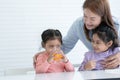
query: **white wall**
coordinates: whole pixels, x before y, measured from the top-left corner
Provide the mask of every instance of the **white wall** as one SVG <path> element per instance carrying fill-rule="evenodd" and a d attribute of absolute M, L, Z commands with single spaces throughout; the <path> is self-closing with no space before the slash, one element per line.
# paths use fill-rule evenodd
<path fill-rule="evenodd" d="M 32 59 L 33 55 L 39 51 L 40 45 L 40 39 L 42 31 L 48 28 L 51 28 L 58 29 L 62 32 L 63 36 L 65 36 L 69 28 L 75 19 L 82 15 L 82 4 L 84 0 L 0 0 L 0 69 L 3 70 L 8 68 L 21 67 L 32 67 Z M 74 49 L 68 54 L 67 55 L 73 64 L 79 63 L 82 61 L 84 53 L 87 50 L 81 42 L 78 42 L 78 43 Z M 120 10 L 119 5 L 120 1 L 118 0 L 110 0 L 111 4 L 111 8 L 114 14 L 119 17 Z"/>

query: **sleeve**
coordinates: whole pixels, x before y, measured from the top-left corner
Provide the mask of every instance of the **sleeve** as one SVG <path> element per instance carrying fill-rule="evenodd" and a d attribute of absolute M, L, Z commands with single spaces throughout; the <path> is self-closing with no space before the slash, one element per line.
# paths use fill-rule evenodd
<path fill-rule="evenodd" d="M 79 68 L 78 67 L 78 71 L 83 71 L 84 70 L 84 66 L 86 63 L 85 57 Z"/>
<path fill-rule="evenodd" d="M 36 65 L 35 69 L 36 73 L 46 73 L 50 65 L 47 61 L 47 59 L 43 57 L 45 56 L 41 54 L 37 57 Z"/>
<path fill-rule="evenodd" d="M 66 64 L 65 62 L 65 71 L 67 72 L 71 72 L 75 71 L 74 68 L 74 67 L 70 62 L 69 60 Z"/>
<path fill-rule="evenodd" d="M 84 59 L 83 60 L 83 61 L 78 69 L 78 71 L 84 71 L 85 70 L 84 67 L 86 63 L 87 63 L 90 56 L 90 54 L 89 56 L 90 52 L 86 52 L 85 55 Z"/>
<path fill-rule="evenodd" d="M 115 17 L 113 17 L 114 24 L 118 33 L 119 40 L 120 42 L 120 19 L 118 19 Z"/>
<path fill-rule="evenodd" d="M 120 52 L 120 47 L 116 47 L 113 51 L 114 55 L 115 54 L 119 52 Z"/>
<path fill-rule="evenodd" d="M 72 25 L 67 34 L 63 39 L 63 42 L 62 49 L 65 54 L 69 52 L 71 50 L 72 50 L 75 45 L 79 39 L 78 34 L 83 35 L 79 33 L 81 32 L 78 31 L 78 27 L 79 28 L 84 26 L 80 26 L 81 23 L 83 23 L 82 20 L 82 18 L 79 19 L 77 19 Z"/>

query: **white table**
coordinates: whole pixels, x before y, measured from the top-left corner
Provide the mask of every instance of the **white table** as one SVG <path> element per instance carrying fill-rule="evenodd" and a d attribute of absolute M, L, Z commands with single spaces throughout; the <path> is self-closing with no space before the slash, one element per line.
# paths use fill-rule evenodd
<path fill-rule="evenodd" d="M 6 76 L 0 76 L 0 80 L 79 80 L 94 79 L 109 78 L 120 78 L 120 69 L 116 70 L 115 68 L 115 70 L 111 70 L 103 71 L 105 70 L 95 71 L 84 71 L 76 72 L 78 71 L 74 72 L 70 72 L 56 73 L 49 73 L 39 74 L 35 75 L 37 74 L 32 74 L 20 75 Z"/>

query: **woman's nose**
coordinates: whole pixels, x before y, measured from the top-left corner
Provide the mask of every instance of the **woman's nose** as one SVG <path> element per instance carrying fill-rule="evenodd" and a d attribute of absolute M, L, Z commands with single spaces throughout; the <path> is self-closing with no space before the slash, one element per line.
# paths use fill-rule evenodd
<path fill-rule="evenodd" d="M 96 44 L 95 43 L 91 44 L 94 46 L 92 47 L 96 47 Z"/>
<path fill-rule="evenodd" d="M 90 25 L 91 23 L 92 22 L 88 19 L 86 19 L 85 22 L 86 24 Z"/>

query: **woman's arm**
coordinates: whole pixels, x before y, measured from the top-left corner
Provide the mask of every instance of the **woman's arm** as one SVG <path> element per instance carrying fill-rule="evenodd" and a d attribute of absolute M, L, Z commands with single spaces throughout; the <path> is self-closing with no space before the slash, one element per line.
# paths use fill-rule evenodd
<path fill-rule="evenodd" d="M 115 18 L 117 17 L 112 17 L 114 22 L 115 27 L 118 33 L 119 41 L 120 39 L 120 19 Z"/>
<path fill-rule="evenodd" d="M 120 52 L 117 53 L 108 57 L 103 63 L 104 67 L 107 69 L 113 69 L 119 66 L 120 64 Z"/>
<path fill-rule="evenodd" d="M 118 52 L 116 52 L 116 54 L 109 56 L 105 61 L 104 63 L 103 61 L 104 66 L 106 69 L 110 69 L 118 67 L 120 64 L 120 51 Z M 113 17 L 113 19 L 116 29 L 118 33 L 119 40 L 120 42 L 120 22 L 117 18 Z"/>
<path fill-rule="evenodd" d="M 112 55 L 107 58 L 106 59 L 103 63 L 104 67 L 107 69 L 112 69 L 118 67 L 120 64 L 120 47 L 118 47 L 114 49 L 113 54 L 114 55 Z"/>
<path fill-rule="evenodd" d="M 82 34 L 81 33 L 82 29 L 80 28 L 83 28 L 83 23 L 82 18 L 78 18 L 72 25 L 67 34 L 63 39 L 63 42 L 62 49 L 65 54 L 69 52 L 69 51 L 73 49 L 76 44 L 79 39 L 80 41 L 80 36 L 82 39 Z"/>

